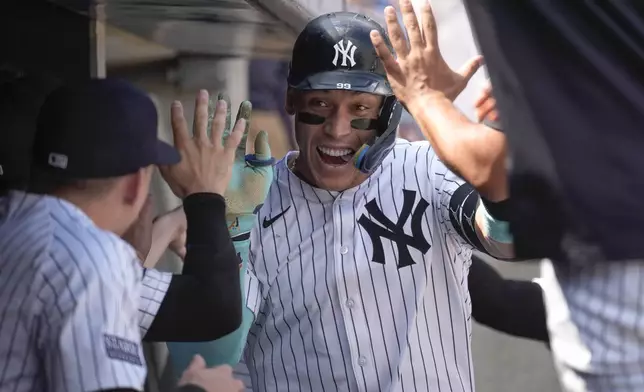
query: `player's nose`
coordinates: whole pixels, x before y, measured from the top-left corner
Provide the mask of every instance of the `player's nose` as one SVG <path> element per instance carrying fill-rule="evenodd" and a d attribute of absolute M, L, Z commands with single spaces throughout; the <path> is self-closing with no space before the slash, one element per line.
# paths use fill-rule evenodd
<path fill-rule="evenodd" d="M 347 111 L 340 108 L 335 111 L 325 124 L 325 128 L 324 130 L 327 135 L 336 138 L 342 138 L 352 133 L 351 121 L 352 119 Z"/>

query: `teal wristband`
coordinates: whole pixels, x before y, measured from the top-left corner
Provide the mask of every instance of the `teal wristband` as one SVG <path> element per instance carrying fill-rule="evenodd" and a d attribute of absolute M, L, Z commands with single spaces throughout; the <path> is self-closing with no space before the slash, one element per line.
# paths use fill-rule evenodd
<path fill-rule="evenodd" d="M 513 236 L 510 230 L 510 226 L 509 222 L 502 220 L 495 219 L 488 211 L 486 207 L 485 208 L 485 203 L 481 203 L 481 208 L 483 209 L 484 217 L 484 223 L 486 227 L 487 231 L 488 237 L 493 240 L 500 243 L 510 244 L 513 243 Z"/>

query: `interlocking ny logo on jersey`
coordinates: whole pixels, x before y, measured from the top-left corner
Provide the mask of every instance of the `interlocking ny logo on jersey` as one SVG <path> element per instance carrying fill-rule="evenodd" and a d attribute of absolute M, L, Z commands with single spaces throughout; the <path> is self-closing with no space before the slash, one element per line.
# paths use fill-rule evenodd
<path fill-rule="evenodd" d="M 429 250 L 431 246 L 426 239 L 422 230 L 422 222 L 423 216 L 430 203 L 421 197 L 418 203 L 414 206 L 417 192 L 409 190 L 403 190 L 404 198 L 402 209 L 399 217 L 396 223 L 392 222 L 382 211 L 374 199 L 368 202 L 365 207 L 370 216 L 381 225 L 379 225 L 370 219 L 364 214 L 359 218 L 358 222 L 365 230 L 369 236 L 373 245 L 373 253 L 371 261 L 382 264 L 385 264 L 385 256 L 382 242 L 383 238 L 390 240 L 395 243 L 398 251 L 398 269 L 416 264 L 410 253 L 409 247 L 415 248 L 424 254 Z M 404 227 L 411 215 L 411 228 L 412 234 L 409 235 L 404 232 Z"/>
<path fill-rule="evenodd" d="M 348 66 L 347 62 L 349 62 L 351 67 L 356 65 L 354 58 L 355 52 L 357 48 L 350 40 L 346 40 L 346 46 L 345 45 L 345 41 L 343 39 L 334 45 L 335 54 L 334 58 L 332 62 L 334 66 L 338 66 L 338 61 L 341 54 L 342 60 L 340 65 L 344 67 Z"/>

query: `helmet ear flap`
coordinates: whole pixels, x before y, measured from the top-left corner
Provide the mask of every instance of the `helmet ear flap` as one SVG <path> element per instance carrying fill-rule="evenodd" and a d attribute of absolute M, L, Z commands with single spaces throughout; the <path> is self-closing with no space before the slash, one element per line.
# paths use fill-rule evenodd
<path fill-rule="evenodd" d="M 397 129 L 401 119 L 402 113 L 402 104 L 397 100 L 395 96 L 390 96 L 385 98 L 378 121 L 378 127 L 375 137 L 367 143 L 362 146 L 354 156 L 353 162 L 357 169 L 365 173 L 370 173 L 378 167 L 393 148 L 395 144 Z"/>

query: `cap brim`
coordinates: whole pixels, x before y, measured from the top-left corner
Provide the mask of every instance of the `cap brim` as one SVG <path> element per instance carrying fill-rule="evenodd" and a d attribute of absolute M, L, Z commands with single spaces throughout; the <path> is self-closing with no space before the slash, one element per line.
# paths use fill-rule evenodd
<path fill-rule="evenodd" d="M 374 73 L 357 71 L 343 70 L 335 70 L 318 73 L 305 78 L 300 84 L 290 86 L 298 90 L 348 90 L 387 96 L 394 95 L 387 80 L 382 76 Z"/>
<path fill-rule="evenodd" d="M 175 147 L 163 141 L 158 140 L 157 145 L 157 162 L 154 164 L 161 165 L 173 165 L 179 163 L 181 159 L 181 156 L 178 151 Z"/>

